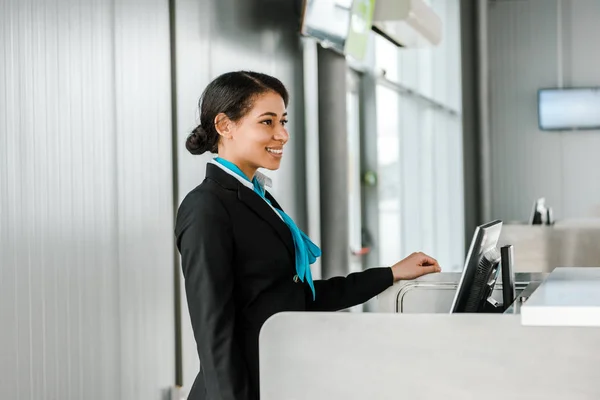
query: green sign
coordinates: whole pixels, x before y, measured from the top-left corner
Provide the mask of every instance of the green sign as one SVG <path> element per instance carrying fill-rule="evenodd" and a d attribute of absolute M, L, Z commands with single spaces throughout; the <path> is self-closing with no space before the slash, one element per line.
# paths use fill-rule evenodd
<path fill-rule="evenodd" d="M 359 61 L 363 60 L 365 55 L 372 24 L 372 20 L 375 6 L 375 0 L 354 0 L 353 2 L 349 24 L 348 36 L 347 36 L 345 44 L 344 53 L 351 56 Z"/>

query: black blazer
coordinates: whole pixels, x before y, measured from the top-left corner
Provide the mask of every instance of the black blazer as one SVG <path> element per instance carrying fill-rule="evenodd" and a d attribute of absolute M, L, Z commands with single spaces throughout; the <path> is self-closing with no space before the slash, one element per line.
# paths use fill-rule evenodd
<path fill-rule="evenodd" d="M 260 328 L 270 316 L 283 311 L 337 311 L 365 302 L 393 284 L 393 276 L 390 268 L 375 268 L 343 277 L 315 281 L 316 298 L 313 302 L 311 288 L 297 279 L 295 268 L 294 245 L 290 230 L 262 198 L 216 165 L 208 163 L 204 182 L 188 194 L 179 208 L 175 231 L 178 248 L 181 254 L 187 301 L 201 366 L 200 370 L 189 395 L 188 400 L 257 400 L 259 396 L 258 340 Z M 273 206 L 281 209 L 275 199 L 266 193 Z"/>

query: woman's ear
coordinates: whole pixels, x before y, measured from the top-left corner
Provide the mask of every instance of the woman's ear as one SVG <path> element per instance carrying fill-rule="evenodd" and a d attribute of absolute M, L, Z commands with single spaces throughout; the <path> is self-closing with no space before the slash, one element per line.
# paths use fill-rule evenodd
<path fill-rule="evenodd" d="M 218 134 L 223 137 L 228 139 L 232 139 L 233 128 L 234 124 L 225 113 L 219 113 L 215 118 L 214 122 L 215 128 Z"/>

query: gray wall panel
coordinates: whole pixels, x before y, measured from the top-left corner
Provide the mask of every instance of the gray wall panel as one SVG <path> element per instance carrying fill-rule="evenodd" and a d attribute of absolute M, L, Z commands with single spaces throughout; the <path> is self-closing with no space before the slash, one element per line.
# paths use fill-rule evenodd
<path fill-rule="evenodd" d="M 489 8 L 490 68 L 490 115 L 492 178 L 492 217 L 508 220 L 526 220 L 533 201 L 536 197 L 546 196 L 558 213 L 562 212 L 561 195 L 562 190 L 560 156 L 560 136 L 540 132 L 537 128 L 537 90 L 541 87 L 555 86 L 557 82 L 557 68 L 556 1 L 535 0 L 516 3 L 495 3 Z"/>
<path fill-rule="evenodd" d="M 348 167 L 349 163 L 348 146 L 348 127 L 346 107 L 347 79 L 348 69 L 345 58 L 339 54 L 319 46 L 317 51 L 318 57 L 319 130 L 319 163 L 322 167 L 320 173 L 321 227 L 321 238 L 323 253 L 321 257 L 322 269 L 322 274 L 325 279 L 349 273 L 350 254 L 348 241 L 349 233 L 349 221 L 348 217 L 349 201 L 349 188 Z"/>
<path fill-rule="evenodd" d="M 188 135 L 199 122 L 198 101 L 203 89 L 209 83 L 210 47 L 210 35 L 212 20 L 212 7 L 211 2 L 201 2 L 193 0 L 178 0 L 175 4 L 175 33 L 177 121 L 178 132 L 177 133 L 178 191 L 177 206 L 189 192 L 201 182 L 205 174 L 205 165 L 211 155 L 193 156 L 185 149 L 185 142 Z M 183 275 L 179 267 L 181 287 L 179 298 L 181 306 L 181 338 L 182 382 L 189 391 L 199 369 L 199 363 L 188 310 Z"/>
<path fill-rule="evenodd" d="M 564 215 L 575 218 L 594 216 L 600 217 L 600 163 L 597 158 L 600 150 L 600 131 L 588 131 L 590 132 L 573 133 L 565 132 L 562 136 L 561 141 L 563 148 L 563 169 Z M 597 23 L 600 18 L 600 2 L 592 0 L 565 1 L 562 12 L 563 51 L 562 58 L 564 74 L 564 84 L 570 86 L 600 86 L 600 55 L 595 38 L 600 34 L 600 28 Z"/>
<path fill-rule="evenodd" d="M 544 87 L 569 86 L 600 86 L 600 56 L 592 39 L 600 33 L 600 29 L 596 22 L 600 16 L 600 5 L 595 1 L 530 0 L 523 2 L 490 2 L 489 12 L 490 98 L 490 122 L 492 141 L 492 203 L 493 217 L 509 220 L 527 221 L 533 200 L 544 195 L 558 219 L 600 216 L 600 166 L 595 155 L 600 147 L 599 131 L 579 132 L 541 132 L 537 125 L 537 90 Z"/>
<path fill-rule="evenodd" d="M 172 216 L 171 212 L 170 117 L 167 2 L 159 1 L 135 6 L 134 2 L 56 0 L 51 2 L 1 0 L 0 5 L 0 317 L 0 399 L 78 399 L 161 398 L 161 391 L 173 383 Z"/>
<path fill-rule="evenodd" d="M 121 398 L 160 399 L 160 390 L 173 385 L 174 375 L 173 232 L 172 201 L 170 61 L 169 56 L 169 23 L 168 2 L 162 0 L 115 2 L 115 46 L 117 171 L 119 255 L 119 287 L 121 323 L 121 357 L 122 375 Z"/>
<path fill-rule="evenodd" d="M 481 210 L 480 167 L 478 152 L 479 146 L 477 103 L 478 90 L 477 79 L 477 27 L 477 2 L 460 1 L 460 8 L 461 61 L 462 123 L 463 141 L 462 145 L 463 163 L 464 198 L 464 214 L 465 242 L 468 247 L 476 226 L 482 222 Z"/>
<path fill-rule="evenodd" d="M 118 326 L 114 321 L 118 298 L 113 296 L 116 277 L 115 203 L 112 159 L 102 150 L 113 147 L 113 132 L 104 128 L 102 122 L 114 120 L 112 113 L 110 75 L 102 75 L 112 70 L 111 24 L 109 3 L 97 4 L 96 9 L 66 2 L 48 4 L 37 2 L 4 2 L 1 65 L 5 68 L 1 76 L 6 89 L 0 101 L 3 114 L 1 158 L 7 161 L 2 167 L 2 222 L 5 234 L 0 243 L 0 263 L 3 272 L 0 281 L 0 303 L 10 305 L 3 313 L 0 346 L 9 357 L 1 357 L 2 379 L 0 398 L 81 398 L 87 390 L 100 398 L 118 397 Z"/>

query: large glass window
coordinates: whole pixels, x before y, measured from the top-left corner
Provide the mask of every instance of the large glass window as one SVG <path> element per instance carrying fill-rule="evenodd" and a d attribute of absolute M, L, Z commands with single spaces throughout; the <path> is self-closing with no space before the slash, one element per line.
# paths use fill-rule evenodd
<path fill-rule="evenodd" d="M 379 86 L 376 93 L 377 113 L 377 141 L 379 185 L 378 190 L 379 230 L 378 234 L 379 240 L 379 265 L 392 265 L 400 259 L 402 254 L 401 243 L 401 198 L 402 176 L 397 172 L 401 169 L 400 158 L 400 121 L 398 112 L 400 99 L 398 93 L 385 87 Z"/>
<path fill-rule="evenodd" d="M 376 91 L 379 189 L 379 260 L 381 265 L 388 265 L 415 251 L 424 251 L 437 258 L 445 271 L 460 271 L 464 261 L 464 229 L 461 110 L 459 0 L 430 0 L 430 4 L 443 20 L 443 40 L 439 46 L 415 49 L 409 48 L 398 48 L 381 37 L 374 36 L 375 69 L 386 73 L 378 79 L 378 86 Z"/>

